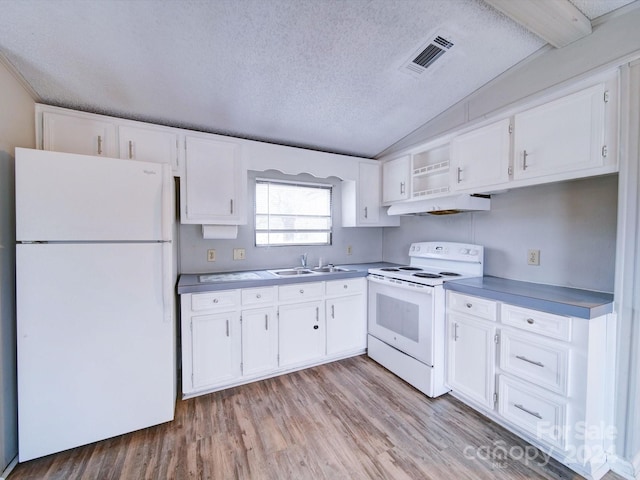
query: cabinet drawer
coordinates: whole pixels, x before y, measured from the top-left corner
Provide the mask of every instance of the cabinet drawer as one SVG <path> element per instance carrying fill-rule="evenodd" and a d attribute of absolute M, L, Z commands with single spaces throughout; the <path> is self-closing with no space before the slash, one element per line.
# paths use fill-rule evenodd
<path fill-rule="evenodd" d="M 317 282 L 313 283 L 304 283 L 282 286 L 278 286 L 278 296 L 280 301 L 291 301 L 309 299 L 318 298 L 322 297 L 324 288 L 323 282 Z"/>
<path fill-rule="evenodd" d="M 567 341 L 571 341 L 571 318 L 559 315 L 551 314 L 505 304 L 501 305 L 501 317 L 502 323 L 509 325 L 531 332 Z"/>
<path fill-rule="evenodd" d="M 540 337 L 514 332 L 507 330 L 502 330 L 500 340 L 500 368 L 504 371 L 563 395 L 567 395 L 568 364 L 569 350 L 567 346 L 551 341 L 539 341 Z"/>
<path fill-rule="evenodd" d="M 276 295 L 276 287 L 268 287 L 262 288 L 243 289 L 241 293 L 242 306 L 253 305 L 260 305 L 273 303 L 275 299 Z"/>
<path fill-rule="evenodd" d="M 563 434 L 567 416 L 567 404 L 564 399 L 542 389 L 536 388 L 501 375 L 499 376 L 498 413 L 506 420 L 529 433 L 540 440 L 564 450 L 566 446 L 566 440 Z"/>
<path fill-rule="evenodd" d="M 364 292 L 366 279 L 362 278 L 350 278 L 352 279 L 347 279 L 331 281 L 326 282 L 326 295 L 330 296 L 341 295 L 346 295 Z"/>
<path fill-rule="evenodd" d="M 447 305 L 448 309 L 459 312 L 468 314 L 489 320 L 495 321 L 497 314 L 497 302 L 473 296 L 462 294 L 455 292 L 448 292 L 448 301 Z"/>
<path fill-rule="evenodd" d="M 240 294 L 239 290 L 225 290 L 221 291 L 198 294 L 193 294 L 191 301 L 191 308 L 193 311 L 214 310 L 232 310 L 240 305 Z"/>

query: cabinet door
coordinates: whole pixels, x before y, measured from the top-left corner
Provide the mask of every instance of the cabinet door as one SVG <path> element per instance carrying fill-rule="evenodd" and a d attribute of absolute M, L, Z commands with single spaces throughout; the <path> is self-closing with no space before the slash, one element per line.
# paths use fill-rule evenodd
<path fill-rule="evenodd" d="M 391 161 L 385 162 L 382 166 L 382 177 L 383 179 L 382 188 L 383 204 L 409 199 L 409 193 L 410 159 L 409 154 Z"/>
<path fill-rule="evenodd" d="M 172 166 L 174 173 L 178 168 L 178 135 L 170 131 L 151 127 L 126 125 L 118 127 L 119 137 L 119 154 L 120 158 L 154 162 L 159 163 L 166 163 Z"/>
<path fill-rule="evenodd" d="M 184 193 L 181 197 L 182 207 L 181 223 L 220 224 L 239 224 L 245 221 L 244 211 L 245 181 L 240 155 L 240 144 L 235 142 L 216 140 L 205 138 L 186 136 L 185 174 L 181 186 L 184 186 Z"/>
<path fill-rule="evenodd" d="M 605 113 L 604 83 L 515 115 L 514 146 L 515 155 L 514 178 L 521 179 L 561 173 L 583 169 L 602 166 L 604 162 L 603 154 Z"/>
<path fill-rule="evenodd" d="M 279 310 L 279 362 L 281 368 L 310 362 L 319 359 L 325 355 L 325 348 L 326 336 L 324 316 L 324 307 L 321 301 L 284 305 L 280 305 Z"/>
<path fill-rule="evenodd" d="M 366 319 L 364 298 L 363 294 L 350 296 L 334 298 L 326 301 L 327 355 L 331 355 L 358 350 L 364 350 L 366 347 Z"/>
<path fill-rule="evenodd" d="M 503 120 L 456 137 L 452 141 L 451 145 L 452 171 L 453 178 L 452 185 L 454 190 L 472 190 L 479 193 L 484 191 L 488 187 L 510 181 L 509 180 L 510 138 L 509 130 L 510 122 L 508 118 Z"/>
<path fill-rule="evenodd" d="M 363 225 L 375 225 L 379 223 L 380 217 L 380 167 L 374 164 L 360 163 L 359 168 L 359 179 L 357 188 L 358 202 L 357 212 L 358 222 Z"/>
<path fill-rule="evenodd" d="M 277 319 L 274 307 L 246 310 L 242 312 L 242 372 L 244 376 L 267 373 L 276 369 L 278 365 L 277 359 L 278 353 L 278 339 L 277 334 L 278 330 Z"/>
<path fill-rule="evenodd" d="M 43 150 L 99 156 L 115 157 L 115 127 L 113 123 L 97 118 L 87 118 L 81 115 L 76 116 L 68 114 L 49 112 L 43 112 L 42 118 L 43 124 Z"/>
<path fill-rule="evenodd" d="M 447 381 L 448 385 L 453 391 L 461 394 L 488 408 L 492 409 L 494 404 L 495 380 L 495 345 L 494 340 L 496 332 L 495 326 L 482 320 L 471 317 L 450 313 L 447 322 L 447 344 L 448 350 Z"/>
<path fill-rule="evenodd" d="M 192 317 L 191 324 L 192 378 L 192 389 L 196 390 L 230 382 L 241 375 L 241 340 L 239 324 L 239 314 L 234 312 L 214 314 Z"/>

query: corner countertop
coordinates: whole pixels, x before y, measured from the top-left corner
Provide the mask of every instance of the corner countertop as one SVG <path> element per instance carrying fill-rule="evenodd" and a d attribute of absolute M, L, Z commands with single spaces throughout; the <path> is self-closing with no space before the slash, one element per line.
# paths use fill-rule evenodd
<path fill-rule="evenodd" d="M 498 277 L 486 276 L 445 282 L 444 289 L 503 302 L 513 305 L 545 312 L 555 314 L 587 319 L 595 318 L 613 311 L 613 295 L 608 293 L 592 291 L 566 287 L 546 285 L 506 279 Z"/>
<path fill-rule="evenodd" d="M 260 270 L 229 272 L 218 272 L 180 275 L 177 287 L 177 294 L 183 294 L 242 288 L 252 288 L 276 285 L 337 280 L 347 278 L 367 277 L 369 268 L 380 268 L 398 266 L 397 264 L 386 262 L 375 262 L 371 263 L 335 265 L 350 270 L 348 271 L 281 277 L 277 276 L 266 270 Z M 201 281 L 201 277 L 211 276 L 209 281 Z"/>

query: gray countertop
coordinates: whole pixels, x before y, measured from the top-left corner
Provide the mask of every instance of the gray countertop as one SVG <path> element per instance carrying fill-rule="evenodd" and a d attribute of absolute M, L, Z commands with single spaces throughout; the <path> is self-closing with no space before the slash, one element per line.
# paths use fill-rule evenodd
<path fill-rule="evenodd" d="M 481 277 L 450 281 L 444 284 L 444 289 L 482 297 L 544 312 L 587 319 L 593 318 L 613 312 L 613 294 L 592 291 L 511 280 L 498 277 L 485 276 Z"/>
<path fill-rule="evenodd" d="M 217 272 L 197 274 L 181 274 L 177 286 L 177 294 L 204 292 L 240 288 L 251 288 L 275 285 L 336 280 L 340 279 L 362 277 L 366 276 L 369 268 L 379 268 L 397 266 L 397 264 L 386 262 L 373 262 L 375 263 L 352 264 L 342 264 L 338 266 L 349 270 L 349 271 L 281 277 L 264 270 L 229 272 Z"/>

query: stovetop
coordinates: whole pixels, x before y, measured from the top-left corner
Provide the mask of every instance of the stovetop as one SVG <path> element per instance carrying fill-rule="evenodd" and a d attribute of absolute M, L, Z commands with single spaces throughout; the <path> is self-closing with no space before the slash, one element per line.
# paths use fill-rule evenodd
<path fill-rule="evenodd" d="M 448 242 L 420 242 L 412 244 L 409 252 L 410 264 L 396 267 L 369 269 L 369 273 L 381 278 L 401 280 L 431 286 L 440 285 L 449 280 L 483 276 L 483 246 Z"/>

